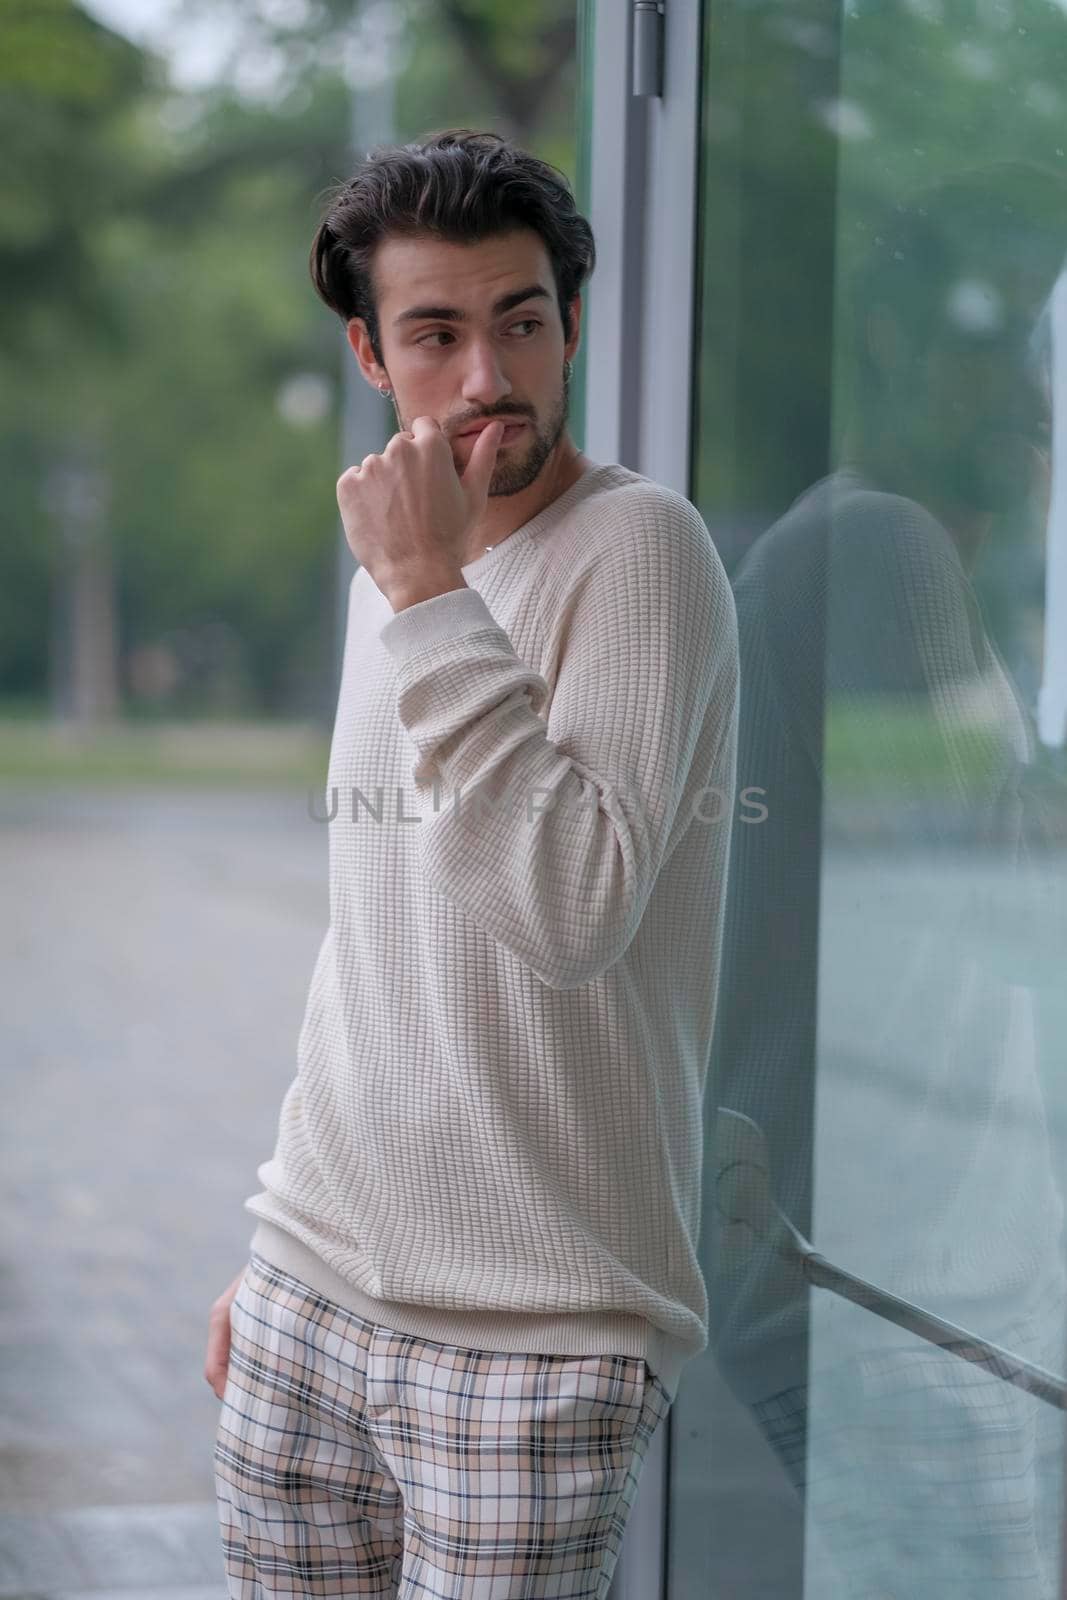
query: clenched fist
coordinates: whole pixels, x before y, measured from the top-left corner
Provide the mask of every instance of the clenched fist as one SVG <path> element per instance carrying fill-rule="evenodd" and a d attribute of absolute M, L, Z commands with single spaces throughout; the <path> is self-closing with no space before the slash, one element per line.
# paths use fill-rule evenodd
<path fill-rule="evenodd" d="M 415 417 L 410 430 L 395 434 L 381 454 L 369 454 L 359 466 L 347 469 L 337 483 L 337 498 L 349 547 L 382 593 L 395 606 L 412 603 L 412 596 L 464 586 L 461 571 L 471 530 L 484 513 L 497 452 L 506 424 L 495 419 L 478 434 L 462 476 L 457 471 L 450 442 L 434 417 Z"/>

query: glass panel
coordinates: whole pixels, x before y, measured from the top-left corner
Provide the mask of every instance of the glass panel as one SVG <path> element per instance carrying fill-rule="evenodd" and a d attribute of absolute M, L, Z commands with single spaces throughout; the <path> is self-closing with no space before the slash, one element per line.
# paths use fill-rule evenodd
<path fill-rule="evenodd" d="M 693 493 L 730 572 L 737 602 L 743 673 L 738 789 L 719 1018 L 708 1083 L 708 1152 L 701 1251 L 711 1306 L 711 1348 L 688 1374 L 676 1404 L 670 1594 L 857 1597 L 1050 1597 L 1061 1592 L 1064 1412 L 1003 1379 L 974 1337 L 1059 1376 L 1067 1366 L 1063 1213 L 1067 1031 L 1067 299 L 1067 17 L 1059 6 L 935 1 L 803 3 L 706 7 L 701 148 L 702 255 Z M 807 1240 L 829 1261 L 963 1330 L 929 1340 L 810 1281 L 800 1261 Z"/>
<path fill-rule="evenodd" d="M 590 216 L 592 127 L 594 100 L 595 34 L 596 9 L 594 0 L 577 0 L 576 9 L 575 177 L 573 186 L 578 207 L 583 216 Z M 574 363 L 569 414 L 569 433 L 580 451 L 585 449 L 586 363 L 587 337 L 583 334 Z"/>

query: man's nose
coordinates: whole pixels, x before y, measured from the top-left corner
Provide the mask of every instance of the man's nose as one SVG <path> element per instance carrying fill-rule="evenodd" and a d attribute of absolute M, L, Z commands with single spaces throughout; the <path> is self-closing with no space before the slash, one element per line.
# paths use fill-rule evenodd
<path fill-rule="evenodd" d="M 483 404 L 494 403 L 511 392 L 511 386 L 497 353 L 490 344 L 472 346 L 465 374 L 463 389 L 464 398 Z"/>

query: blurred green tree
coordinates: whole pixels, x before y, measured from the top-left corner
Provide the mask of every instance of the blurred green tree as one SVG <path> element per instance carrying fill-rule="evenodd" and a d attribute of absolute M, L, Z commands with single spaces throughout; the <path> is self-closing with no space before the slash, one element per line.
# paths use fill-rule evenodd
<path fill-rule="evenodd" d="M 19 157 L 4 172 L 0 237 L 3 331 L 0 457 L 7 469 L 9 536 L 0 552 L 0 696 L 41 709 L 70 617 L 91 611 L 67 591 L 92 587 L 83 545 L 98 551 L 96 586 L 115 573 L 114 642 L 126 713 L 289 712 L 330 717 L 342 340 L 310 288 L 306 259 L 323 191 L 348 169 L 351 98 L 374 19 L 352 0 L 278 6 L 231 0 L 235 53 L 209 88 L 176 91 L 162 58 L 128 43 L 68 0 L 0 9 L 4 130 Z M 391 23 L 402 39 L 397 137 L 467 120 L 515 134 L 567 169 L 572 165 L 574 5 L 396 2 Z M 100 470 L 104 491 L 99 518 L 66 528 L 57 471 L 84 459 Z M 220 15 L 220 6 L 189 3 L 181 16 Z"/>

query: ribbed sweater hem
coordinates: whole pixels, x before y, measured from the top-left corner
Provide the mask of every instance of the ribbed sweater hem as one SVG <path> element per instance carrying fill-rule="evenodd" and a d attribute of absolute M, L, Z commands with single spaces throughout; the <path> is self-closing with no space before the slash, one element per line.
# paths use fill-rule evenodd
<path fill-rule="evenodd" d="M 311 1249 L 280 1226 L 260 1218 L 250 1244 L 250 1251 L 342 1308 L 375 1325 L 458 1347 L 517 1353 L 552 1353 L 564 1355 L 626 1354 L 644 1359 L 673 1402 L 683 1367 L 694 1353 L 640 1316 L 624 1312 L 518 1313 L 505 1310 L 447 1308 L 375 1299 L 342 1278 Z"/>

